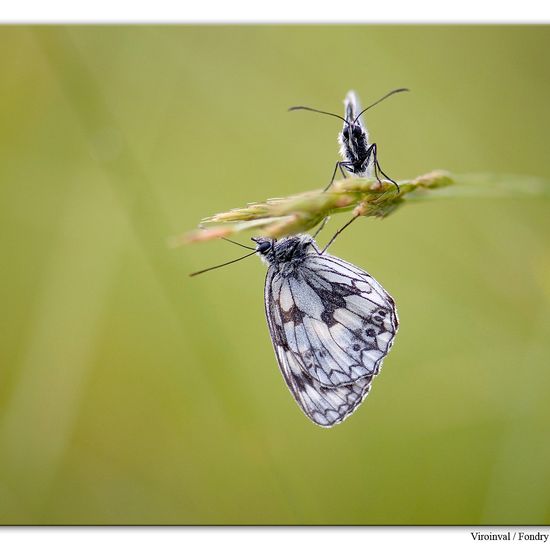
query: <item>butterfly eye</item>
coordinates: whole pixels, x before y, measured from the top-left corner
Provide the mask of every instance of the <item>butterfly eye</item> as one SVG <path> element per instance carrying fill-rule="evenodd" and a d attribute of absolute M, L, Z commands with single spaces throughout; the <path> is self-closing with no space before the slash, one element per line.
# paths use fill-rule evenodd
<path fill-rule="evenodd" d="M 362 134 L 362 130 L 360 126 L 356 125 L 354 126 L 353 127 L 352 132 L 353 136 L 357 138 L 361 136 Z"/>
<path fill-rule="evenodd" d="M 257 247 L 257 252 L 259 252 L 261 254 L 265 254 L 271 247 L 271 242 L 269 241 L 264 241 L 260 243 L 259 243 Z"/>
<path fill-rule="evenodd" d="M 349 132 L 348 127 L 345 127 L 342 133 L 343 133 L 344 138 L 348 139 L 349 137 Z"/>

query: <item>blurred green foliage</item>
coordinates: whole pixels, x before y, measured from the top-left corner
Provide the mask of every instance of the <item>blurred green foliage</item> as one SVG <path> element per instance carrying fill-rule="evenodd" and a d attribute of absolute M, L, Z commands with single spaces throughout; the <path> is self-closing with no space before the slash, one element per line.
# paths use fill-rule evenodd
<path fill-rule="evenodd" d="M 191 26 L 81 27 L 0 27 L 0 247 L 2 254 L 0 329 L 0 521 L 4 523 L 475 524 L 550 523 L 550 322 L 550 209 L 547 199 L 456 199 L 413 204 L 385 220 L 359 219 L 330 251 L 370 271 L 395 296 L 401 320 L 401 330 L 368 399 L 349 420 L 329 431 L 313 426 L 295 405 L 279 374 L 263 315 L 264 266 L 254 258 L 193 280 L 187 273 L 238 256 L 239 249 L 221 241 L 172 250 L 166 240 L 194 226 L 201 217 L 256 200 L 325 186 L 337 156 L 337 121 L 310 114 L 285 112 L 290 105 L 303 104 L 340 112 L 346 90 L 356 88 L 365 104 L 395 87 L 408 86 L 413 92 L 378 106 L 365 117 L 385 171 L 397 180 L 440 168 L 461 173 L 529 174 L 549 179 L 550 28 L 546 27 L 346 26 Z M 323 244 L 343 218 L 339 216 L 319 240 Z"/>

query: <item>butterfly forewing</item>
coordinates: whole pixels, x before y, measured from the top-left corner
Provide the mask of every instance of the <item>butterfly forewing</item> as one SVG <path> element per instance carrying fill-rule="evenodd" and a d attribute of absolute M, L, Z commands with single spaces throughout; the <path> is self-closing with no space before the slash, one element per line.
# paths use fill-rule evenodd
<path fill-rule="evenodd" d="M 344 102 L 345 108 L 345 118 L 350 124 L 354 121 L 357 115 L 361 110 L 361 109 L 357 95 L 352 89 L 346 95 Z"/>
<path fill-rule="evenodd" d="M 320 255 L 314 246 L 301 261 L 287 264 L 283 269 L 279 264 L 272 264 L 268 271 L 265 288 L 265 303 L 267 320 L 280 368 L 291 392 L 302 409 L 311 420 L 323 426 L 331 426 L 341 421 L 354 411 L 368 393 L 373 376 L 378 373 L 383 359 L 390 349 L 398 327 L 398 320 L 394 302 L 385 290 L 370 275 L 345 261 L 326 254 Z"/>

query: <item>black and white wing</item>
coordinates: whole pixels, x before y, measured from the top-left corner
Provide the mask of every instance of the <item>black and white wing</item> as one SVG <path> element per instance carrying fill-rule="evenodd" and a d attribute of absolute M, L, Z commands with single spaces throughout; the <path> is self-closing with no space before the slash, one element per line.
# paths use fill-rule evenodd
<path fill-rule="evenodd" d="M 359 99 L 355 91 L 351 90 L 347 93 L 344 101 L 345 109 L 345 117 L 348 122 L 358 124 L 362 127 L 368 139 L 368 132 L 365 124 L 361 116 L 356 120 L 357 116 L 362 110 L 361 104 Z"/>
<path fill-rule="evenodd" d="M 349 163 L 352 159 L 353 168 L 352 173 L 358 176 L 372 177 L 374 168 L 373 159 L 371 156 L 366 154 L 369 142 L 369 134 L 366 126 L 361 116 L 357 116 L 361 113 L 362 108 L 357 94 L 352 90 L 347 93 L 344 100 L 345 110 L 345 118 L 348 122 L 344 124 L 344 134 L 349 123 L 348 136 L 339 135 L 338 140 L 341 146 L 340 151 L 341 156 Z M 359 125 L 361 132 L 358 134 L 355 133 Z"/>
<path fill-rule="evenodd" d="M 344 101 L 345 110 L 345 114 L 344 118 L 349 122 L 347 123 L 353 123 L 355 119 L 360 112 L 361 108 L 358 97 L 355 91 L 351 90 L 346 94 Z"/>
<path fill-rule="evenodd" d="M 314 253 L 309 255 L 289 272 L 281 271 L 273 264 L 268 271 L 265 288 L 265 303 L 268 325 L 280 368 L 291 392 L 306 415 L 314 422 L 322 426 L 329 427 L 342 421 L 356 409 L 369 391 L 373 377 L 379 372 L 383 359 L 391 348 L 398 326 L 398 320 L 394 301 L 373 277 L 351 264 L 333 256 Z"/>

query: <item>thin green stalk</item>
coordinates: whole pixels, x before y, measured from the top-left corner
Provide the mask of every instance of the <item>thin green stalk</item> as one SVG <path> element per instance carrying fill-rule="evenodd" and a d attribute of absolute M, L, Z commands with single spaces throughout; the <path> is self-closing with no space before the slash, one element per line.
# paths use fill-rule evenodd
<path fill-rule="evenodd" d="M 264 202 L 253 203 L 203 219 L 198 228 L 174 240 L 174 245 L 227 237 L 248 230 L 274 238 L 300 233 L 313 228 L 327 216 L 353 211 L 354 215 L 385 218 L 407 203 L 444 198 L 495 198 L 550 197 L 550 182 L 531 176 L 500 176 L 492 174 L 477 174 L 455 175 L 442 170 L 436 170 L 413 179 L 399 182 L 400 192 L 389 182 L 380 182 L 366 178 L 348 178 L 335 182 L 327 192 L 319 190 L 299 194 L 284 198 L 269 199 Z"/>

